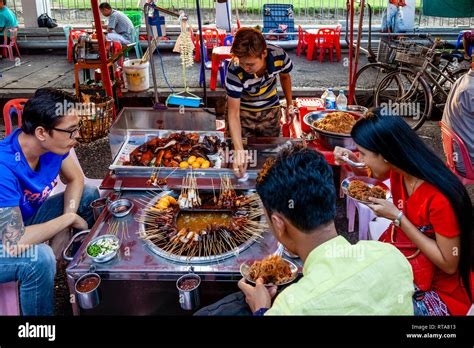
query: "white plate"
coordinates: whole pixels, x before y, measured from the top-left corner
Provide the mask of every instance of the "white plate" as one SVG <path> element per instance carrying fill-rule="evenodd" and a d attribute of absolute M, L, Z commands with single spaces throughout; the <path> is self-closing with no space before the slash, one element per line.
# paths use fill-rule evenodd
<path fill-rule="evenodd" d="M 350 183 L 354 180 L 358 180 L 366 183 L 370 188 L 374 186 L 379 186 L 385 190 L 386 191 L 386 195 L 385 199 L 389 200 L 391 197 L 391 193 L 389 187 L 384 184 L 383 182 L 376 179 L 362 176 L 352 176 L 342 181 L 341 185 L 341 189 L 345 195 L 346 195 L 352 199 L 363 204 L 370 204 L 371 202 L 359 200 L 354 198 L 348 194 L 348 190 Z"/>

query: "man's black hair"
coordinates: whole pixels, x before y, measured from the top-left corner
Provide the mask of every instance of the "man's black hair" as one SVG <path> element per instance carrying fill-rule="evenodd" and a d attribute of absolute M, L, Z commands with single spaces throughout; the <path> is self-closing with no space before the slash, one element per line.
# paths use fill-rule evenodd
<path fill-rule="evenodd" d="M 28 100 L 25 105 L 22 117 L 22 124 L 21 128 L 24 133 L 29 134 L 34 134 L 36 128 L 41 126 L 49 130 L 55 127 L 61 120 L 65 113 L 65 109 L 67 113 L 67 108 L 77 102 L 77 98 L 73 95 L 57 89 L 49 88 L 43 88 L 37 90 L 32 98 Z"/>
<path fill-rule="evenodd" d="M 273 164 L 264 167 L 258 179 L 256 189 L 269 216 L 275 212 L 282 214 L 297 228 L 303 232 L 310 232 L 317 228 L 334 220 L 336 209 L 336 194 L 332 170 L 322 155 L 316 151 L 300 146 L 295 146 L 283 150 L 278 154 Z"/>
<path fill-rule="evenodd" d="M 111 10 L 112 8 L 110 4 L 105 2 L 104 2 L 99 5 L 99 9 L 104 10 L 102 9 L 107 9 Z"/>

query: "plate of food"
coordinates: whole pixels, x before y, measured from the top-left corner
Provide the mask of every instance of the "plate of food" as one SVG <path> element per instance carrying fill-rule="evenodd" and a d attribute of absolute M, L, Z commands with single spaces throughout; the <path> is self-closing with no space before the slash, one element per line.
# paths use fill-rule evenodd
<path fill-rule="evenodd" d="M 368 198 L 370 197 L 382 199 L 390 199 L 391 197 L 390 189 L 382 182 L 376 179 L 367 177 L 359 176 L 354 176 L 345 179 L 341 184 L 341 188 L 344 194 L 361 203 L 366 204 L 371 203 Z"/>
<path fill-rule="evenodd" d="M 240 271 L 243 277 L 250 283 L 255 284 L 258 278 L 263 278 L 264 284 L 270 286 L 275 285 L 280 286 L 288 284 L 294 281 L 298 275 L 298 267 L 292 262 L 277 255 L 272 255 L 260 260 L 252 261 L 248 261 L 241 264 Z"/>
<path fill-rule="evenodd" d="M 102 263 L 107 262 L 114 258 L 118 252 L 120 245 L 120 241 L 118 237 L 110 234 L 106 234 L 95 238 L 91 240 L 88 244 L 86 248 L 87 255 L 95 262 Z"/>

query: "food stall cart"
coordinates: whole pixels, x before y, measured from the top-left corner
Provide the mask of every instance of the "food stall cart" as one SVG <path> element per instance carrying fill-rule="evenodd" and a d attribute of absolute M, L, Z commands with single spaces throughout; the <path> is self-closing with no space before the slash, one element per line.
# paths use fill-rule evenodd
<path fill-rule="evenodd" d="M 173 167 L 163 167 L 124 165 L 131 152 L 151 139 L 185 131 L 205 136 L 214 136 L 224 139 L 224 133 L 216 131 L 216 117 L 202 109 L 190 109 L 183 115 L 178 109 L 156 110 L 149 108 L 124 108 L 118 116 L 110 131 L 110 143 L 113 159 L 109 173 L 102 182 L 101 189 L 111 190 L 111 200 L 126 199 L 133 203 L 131 211 L 126 217 L 116 218 L 112 213 L 112 209 L 104 209 L 74 255 L 66 271 L 74 315 L 102 314 L 111 315 L 155 315 L 192 314 L 180 308 L 176 282 L 179 277 L 192 271 L 200 276 L 202 281 L 200 286 L 201 306 L 208 305 L 233 292 L 238 291 L 236 282 L 241 278 L 240 265 L 246 261 L 260 259 L 275 253 L 282 254 L 282 249 L 268 229 L 256 238 L 251 238 L 233 248 L 217 252 L 210 256 L 188 256 L 166 251 L 142 236 L 146 227 L 140 216 L 147 209 L 156 205 L 160 198 L 174 192 L 176 197 L 183 187 L 185 177 L 192 172 L 201 195 L 219 190 L 223 178 L 228 178 L 238 194 L 252 194 L 255 190 L 256 177 L 266 158 L 275 154 L 281 144 L 303 142 L 299 140 L 284 138 L 270 138 L 248 139 L 246 148 L 256 156 L 249 169 L 249 180 L 242 182 L 233 176 L 230 163 L 226 159 L 225 151 L 230 148 L 226 138 L 223 143 L 224 157 L 219 166 L 203 169 L 185 169 Z M 87 310 L 81 309 L 76 300 L 75 285 L 79 278 L 92 271 L 100 276 L 101 300 L 97 307 Z M 116 256 L 108 262 L 94 262 L 87 252 L 87 244 L 96 237 L 113 233 L 120 238 L 120 248 Z M 150 178 L 162 183 L 158 185 L 150 184 Z M 259 220 L 264 222 L 264 218 L 260 215 Z"/>

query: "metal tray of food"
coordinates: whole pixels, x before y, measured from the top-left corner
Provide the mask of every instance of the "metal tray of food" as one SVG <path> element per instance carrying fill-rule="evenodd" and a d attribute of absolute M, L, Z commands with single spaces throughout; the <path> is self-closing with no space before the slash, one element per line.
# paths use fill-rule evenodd
<path fill-rule="evenodd" d="M 186 134 L 197 133 L 200 137 L 200 142 L 203 140 L 204 136 L 217 136 L 223 143 L 225 140 L 224 133 L 219 131 L 199 131 L 187 130 L 189 131 L 172 130 L 140 129 L 142 130 L 127 130 L 126 139 L 118 152 L 109 168 L 119 175 L 139 175 L 148 176 L 159 168 L 160 171 L 164 174 L 177 170 L 180 172 L 186 172 L 189 170 L 173 167 L 165 167 L 124 165 L 125 162 L 129 160 L 131 154 L 135 149 L 154 138 L 164 138 L 168 137 L 173 133 L 179 133 L 183 132 Z M 222 168 L 222 162 L 218 160 L 218 154 L 209 156 L 215 161 L 216 165 L 214 168 L 199 169 L 201 171 L 214 171 Z"/>
<path fill-rule="evenodd" d="M 323 118 L 329 114 L 337 112 L 343 112 L 349 114 L 354 117 L 356 121 L 362 117 L 367 112 L 367 108 L 358 106 L 348 106 L 346 110 L 324 110 L 311 112 L 304 116 L 304 122 L 311 128 L 317 137 L 325 146 L 331 150 L 338 146 L 346 148 L 350 150 L 356 150 L 356 146 L 350 134 L 333 132 L 320 129 L 314 126 L 314 122 L 318 120 Z"/>

